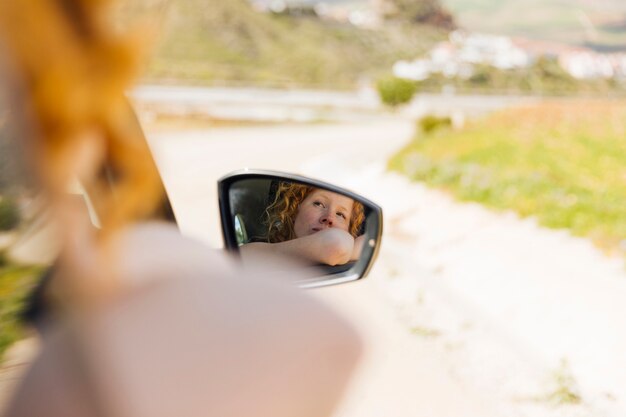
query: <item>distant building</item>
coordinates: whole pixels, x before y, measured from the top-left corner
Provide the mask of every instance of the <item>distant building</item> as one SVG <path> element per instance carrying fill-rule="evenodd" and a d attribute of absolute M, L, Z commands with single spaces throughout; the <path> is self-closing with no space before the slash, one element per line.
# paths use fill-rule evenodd
<path fill-rule="evenodd" d="M 398 61 L 393 65 L 394 76 L 418 81 L 427 79 L 433 74 L 441 74 L 450 78 L 455 77 L 470 78 L 476 65 L 486 65 L 503 70 L 528 67 L 541 57 L 556 59 L 561 67 L 572 76 L 578 79 L 607 79 L 611 78 L 626 79 L 626 54 L 601 54 L 587 48 L 575 47 L 559 43 L 491 35 L 471 33 L 458 30 L 451 33 L 448 41 L 439 43 L 432 48 L 425 57 L 411 61 Z"/>
<path fill-rule="evenodd" d="M 587 48 L 575 47 L 561 43 L 517 37 L 512 39 L 515 46 L 525 51 L 530 56 L 533 61 L 541 57 L 544 57 L 556 59 L 563 54 L 567 52 L 588 50 Z"/>
<path fill-rule="evenodd" d="M 460 31 L 451 32 L 450 40 L 458 50 L 460 61 L 468 63 L 490 65 L 500 69 L 509 69 L 526 67 L 531 64 L 529 55 L 523 49 L 516 46 L 509 37 L 481 34 L 470 34 Z"/>
<path fill-rule="evenodd" d="M 339 3 L 328 1 L 304 0 L 249 0 L 252 6 L 258 11 L 266 13 L 286 14 L 298 16 L 315 16 L 322 19 L 344 23 L 366 28 L 378 28 L 381 24 L 383 20 L 380 12 L 383 2 L 380 0 L 370 0 L 369 2 Z"/>
<path fill-rule="evenodd" d="M 260 12 L 267 13 L 286 14 L 300 16 L 317 16 L 316 6 L 316 2 L 311 0 L 249 0 L 254 9 Z"/>
<path fill-rule="evenodd" d="M 528 54 L 522 49 L 514 45 L 510 38 L 499 36 L 479 34 L 472 34 L 460 31 L 453 31 L 449 37 L 449 41 L 439 43 L 429 52 L 425 58 L 415 60 L 411 62 L 399 61 L 393 67 L 394 74 L 399 77 L 416 80 L 424 80 L 432 74 L 439 73 L 451 78 L 458 76 L 462 78 L 469 78 L 473 73 L 474 65 L 489 65 L 501 69 L 510 69 L 527 67 L 532 63 Z"/>
<path fill-rule="evenodd" d="M 582 79 L 608 79 L 612 78 L 619 79 L 626 79 L 626 54 L 622 53 L 608 54 L 602 54 L 591 51 L 573 51 L 559 56 L 559 62 L 562 67 L 575 78 Z"/>
<path fill-rule="evenodd" d="M 514 40 L 515 44 L 526 51 L 535 59 L 541 57 L 549 57 L 558 60 L 560 66 L 568 73 L 575 78 L 580 79 L 597 79 L 622 78 L 626 77 L 626 54 L 602 54 L 588 48 L 567 45 L 559 43 L 536 40 L 532 40 L 519 38 Z"/>

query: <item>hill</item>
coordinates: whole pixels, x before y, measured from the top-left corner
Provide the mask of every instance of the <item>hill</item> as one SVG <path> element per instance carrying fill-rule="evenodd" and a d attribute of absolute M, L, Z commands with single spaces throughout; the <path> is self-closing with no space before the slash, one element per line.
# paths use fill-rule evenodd
<path fill-rule="evenodd" d="M 590 47 L 599 51 L 626 51 L 626 3 L 622 0 L 441 0 L 453 12 L 460 26 L 476 31 L 562 42 L 569 44 Z"/>
<path fill-rule="evenodd" d="M 349 25 L 323 21 L 309 17 L 297 18 L 258 12 L 251 8 L 246 0 L 182 0 L 171 3 L 164 20 L 161 38 L 147 72 L 147 81 L 169 80 L 207 84 L 231 84 L 235 83 L 277 86 L 294 86 L 334 88 L 351 88 L 363 77 L 376 77 L 388 70 L 397 59 L 413 58 L 426 50 L 446 35 L 446 31 L 429 25 L 400 24 L 390 25 L 382 30 L 366 30 Z"/>

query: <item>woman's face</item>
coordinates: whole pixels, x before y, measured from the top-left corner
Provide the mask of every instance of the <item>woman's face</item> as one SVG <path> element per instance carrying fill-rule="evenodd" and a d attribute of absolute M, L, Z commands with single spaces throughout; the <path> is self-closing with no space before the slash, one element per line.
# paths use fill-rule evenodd
<path fill-rule="evenodd" d="M 354 202 L 352 199 L 330 191 L 316 189 L 309 194 L 300 204 L 294 223 L 294 231 L 297 238 L 313 234 L 327 228 L 338 228 L 342 230 L 348 231 Z"/>

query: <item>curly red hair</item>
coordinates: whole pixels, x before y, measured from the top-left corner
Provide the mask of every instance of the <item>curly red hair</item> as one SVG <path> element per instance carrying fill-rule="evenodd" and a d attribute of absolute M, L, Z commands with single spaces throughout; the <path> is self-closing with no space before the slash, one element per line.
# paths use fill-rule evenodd
<path fill-rule="evenodd" d="M 301 184 L 283 181 L 279 183 L 275 199 L 266 210 L 268 231 L 267 240 L 270 243 L 274 243 L 286 241 L 296 238 L 294 227 L 295 219 L 300 205 L 305 198 L 317 188 Z M 357 201 L 354 201 L 350 218 L 350 222 L 348 230 L 351 235 L 356 238 L 359 234 L 362 225 L 365 219 L 365 212 L 363 204 Z"/>

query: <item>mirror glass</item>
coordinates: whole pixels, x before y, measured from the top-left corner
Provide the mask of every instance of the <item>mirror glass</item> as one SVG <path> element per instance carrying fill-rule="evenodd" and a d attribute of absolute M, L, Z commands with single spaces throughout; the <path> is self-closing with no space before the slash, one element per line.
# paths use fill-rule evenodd
<path fill-rule="evenodd" d="M 225 227 L 231 227 L 230 233 L 224 234 L 232 236 L 244 263 L 252 260 L 267 259 L 275 255 L 295 260 L 301 264 L 317 267 L 325 276 L 346 273 L 358 263 L 368 266 L 369 259 L 359 262 L 363 258 L 371 258 L 378 243 L 380 214 L 371 203 L 355 194 L 330 186 L 277 177 L 269 178 L 252 177 L 235 180 L 230 185 L 227 192 L 229 213 Z M 361 267 L 361 275 L 352 279 L 359 279 L 366 268 Z"/>

